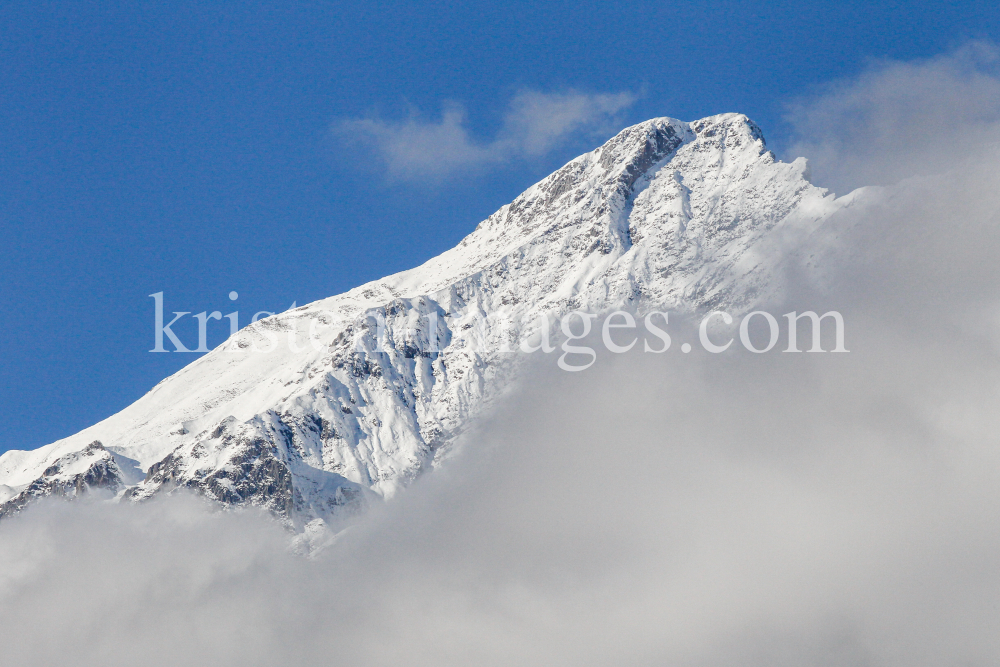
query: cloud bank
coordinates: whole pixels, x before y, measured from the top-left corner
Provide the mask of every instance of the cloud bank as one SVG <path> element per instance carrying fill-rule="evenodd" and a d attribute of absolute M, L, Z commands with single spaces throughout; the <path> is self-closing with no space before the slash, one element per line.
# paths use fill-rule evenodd
<path fill-rule="evenodd" d="M 794 290 L 770 311 L 838 308 L 845 316 L 849 354 L 733 354 L 679 353 L 675 348 L 697 335 L 680 327 L 670 353 L 604 356 L 586 373 L 560 373 L 551 354 L 470 433 L 454 459 L 387 505 L 377 508 L 312 561 L 290 552 L 286 533 L 254 514 L 211 514 L 197 501 L 176 498 L 139 507 L 48 503 L 0 525 L 0 644 L 10 664 L 219 664 L 499 665 L 858 666 L 994 665 L 1000 662 L 1000 566 L 1000 275 L 994 264 L 1000 245 L 1000 153 L 944 142 L 937 153 L 946 172 L 869 190 L 838 214 L 819 237 L 786 239 Z M 900 138 L 898 165 L 924 150 L 903 121 L 876 134 Z M 888 158 L 853 145 L 848 153 L 862 171 Z M 844 107 L 857 89 L 844 86 Z"/>
<path fill-rule="evenodd" d="M 609 131 L 614 128 L 621 112 L 633 104 L 636 98 L 630 93 L 604 94 L 588 94 L 580 92 L 548 93 L 527 90 L 519 92 L 509 104 L 497 136 L 485 143 L 472 137 L 466 125 L 466 113 L 460 105 L 451 102 L 445 105 L 439 121 L 427 121 L 414 116 L 397 121 L 374 118 L 352 119 L 336 124 L 334 133 L 350 145 L 363 147 L 385 168 L 389 177 L 398 180 L 430 181 L 519 159 L 546 155 L 576 133 L 590 134 Z"/>
<path fill-rule="evenodd" d="M 787 118 L 793 127 L 794 140 L 789 152 L 790 156 L 809 155 L 817 184 L 828 186 L 842 194 L 860 186 L 892 184 L 910 176 L 943 173 L 965 159 L 982 162 L 995 152 L 1000 139 L 1000 49 L 991 43 L 974 42 L 946 55 L 914 62 L 889 61 L 875 64 L 857 78 L 836 82 L 791 104 Z"/>

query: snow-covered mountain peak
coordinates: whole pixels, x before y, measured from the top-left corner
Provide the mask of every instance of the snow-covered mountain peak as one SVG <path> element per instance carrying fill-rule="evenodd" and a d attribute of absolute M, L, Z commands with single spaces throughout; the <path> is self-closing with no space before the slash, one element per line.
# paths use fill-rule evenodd
<path fill-rule="evenodd" d="M 261 505 L 299 527 L 315 517 L 330 520 L 355 510 L 375 495 L 389 496 L 439 460 L 472 417 L 517 374 L 522 355 L 510 352 L 511 343 L 530 334 L 539 314 L 557 316 L 575 308 L 597 313 L 623 308 L 692 311 L 722 305 L 737 311 L 782 288 L 763 249 L 763 240 L 779 227 L 812 228 L 839 205 L 804 178 L 806 162 L 780 163 L 766 148 L 760 128 L 742 114 L 721 114 L 690 123 L 662 117 L 626 128 L 602 146 L 567 163 L 490 216 L 455 247 L 420 266 L 255 323 L 159 385 L 132 406 L 77 435 L 31 452 L 10 452 L 0 457 L 1 515 L 46 492 L 37 482 L 52 464 L 91 446 L 119 468 L 137 465 L 146 475 L 137 483 L 118 473 L 93 478 L 125 498 L 140 500 L 184 486 L 227 505 Z"/>

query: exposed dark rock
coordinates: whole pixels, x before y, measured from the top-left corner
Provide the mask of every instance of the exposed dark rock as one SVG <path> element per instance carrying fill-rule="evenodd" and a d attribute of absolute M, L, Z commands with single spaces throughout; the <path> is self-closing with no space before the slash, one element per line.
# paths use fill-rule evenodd
<path fill-rule="evenodd" d="M 115 460 L 99 441 L 94 441 L 82 450 L 59 458 L 44 470 L 42 476 L 34 480 L 17 495 L 0 505 L 0 518 L 16 514 L 32 503 L 46 496 L 51 496 L 72 499 L 80 497 L 99 489 L 114 494 L 125 488 L 124 475 Z M 82 460 L 90 464 L 83 472 L 72 475 L 64 474 L 67 468 Z"/>

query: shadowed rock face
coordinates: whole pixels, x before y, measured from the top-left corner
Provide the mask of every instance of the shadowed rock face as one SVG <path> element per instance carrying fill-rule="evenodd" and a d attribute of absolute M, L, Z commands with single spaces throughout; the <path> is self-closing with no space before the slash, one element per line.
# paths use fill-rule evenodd
<path fill-rule="evenodd" d="M 524 358 L 508 351 L 537 328 L 540 313 L 554 319 L 575 309 L 600 314 L 619 309 L 692 313 L 712 307 L 745 313 L 759 299 L 781 292 L 780 276 L 765 251 L 766 240 L 781 228 L 812 230 L 841 205 L 804 179 L 805 162 L 779 163 L 766 148 L 760 129 L 743 115 L 725 114 L 687 123 L 662 117 L 625 129 L 598 149 L 576 158 L 489 217 L 454 248 L 416 268 L 255 323 L 159 385 L 126 410 L 74 436 L 32 452 L 10 452 L 0 457 L 0 484 L 10 489 L 4 507 L 18 508 L 44 494 L 74 497 L 97 487 L 134 501 L 189 488 L 224 506 L 260 506 L 298 528 L 315 519 L 331 520 L 359 510 L 371 497 L 390 497 L 442 459 L 470 420 L 517 376 Z M 145 475 L 124 480 L 119 460 L 135 462 Z M 49 469 L 66 470 L 70 455 L 92 465 L 49 476 Z M 95 440 L 105 443 L 107 457 L 86 450 Z"/>
<path fill-rule="evenodd" d="M 130 499 L 143 499 L 161 491 L 168 491 L 180 487 L 200 492 L 225 505 L 254 505 L 264 507 L 281 516 L 289 516 L 295 505 L 291 474 L 287 466 L 277 459 L 269 443 L 259 439 L 237 446 L 238 452 L 231 458 L 229 466 L 203 474 L 186 475 L 187 463 L 183 456 L 171 454 L 159 462 L 151 466 L 143 483 L 129 489 L 124 496 Z"/>
<path fill-rule="evenodd" d="M 183 489 L 195 492 L 226 507 L 260 507 L 293 527 L 301 527 L 300 518 L 315 509 L 306 500 L 303 492 L 315 491 L 311 486 L 321 484 L 319 511 L 325 515 L 351 514 L 363 508 L 364 496 L 361 487 L 334 473 L 315 471 L 313 475 L 296 475 L 292 471 L 303 465 L 297 454 L 297 427 L 311 428 L 327 437 L 334 437 L 332 429 L 320 419 L 313 417 L 308 424 L 287 425 L 279 415 L 269 414 L 268 419 L 252 424 L 239 424 L 233 419 L 223 422 L 204 439 L 199 440 L 190 448 L 179 448 L 151 466 L 142 482 L 128 488 L 123 495 L 126 500 L 139 501 Z M 227 457 L 224 465 L 201 465 L 221 453 Z"/>
<path fill-rule="evenodd" d="M 94 441 L 78 452 L 65 455 L 46 467 L 41 476 L 31 482 L 14 497 L 0 505 L 0 518 L 12 515 L 19 512 L 32 502 L 40 498 L 50 496 L 72 499 L 86 495 L 94 491 L 103 491 L 108 495 L 113 495 L 125 487 L 124 474 L 113 457 L 99 441 Z"/>

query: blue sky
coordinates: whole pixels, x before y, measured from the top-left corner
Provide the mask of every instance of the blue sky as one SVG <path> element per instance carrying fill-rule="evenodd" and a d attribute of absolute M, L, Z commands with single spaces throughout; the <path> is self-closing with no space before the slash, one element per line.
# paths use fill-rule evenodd
<path fill-rule="evenodd" d="M 484 218 L 533 182 L 632 122 L 665 114 L 687 120 L 737 110 L 756 120 L 780 155 L 793 144 L 788 106 L 886 60 L 911 61 L 953 51 L 972 40 L 1000 41 L 1000 12 L 992 2 L 936 3 L 559 2 L 421 3 L 14 2 L 0 6 L 0 310 L 0 450 L 36 447 L 84 428 L 130 404 L 160 380 L 196 358 L 191 354 L 153 354 L 153 292 L 164 292 L 168 311 L 239 310 L 242 317 L 312 301 L 416 264 L 452 246 Z M 194 327 L 176 329 L 194 347 Z M 221 342 L 227 321 L 213 331 L 212 343 Z"/>

